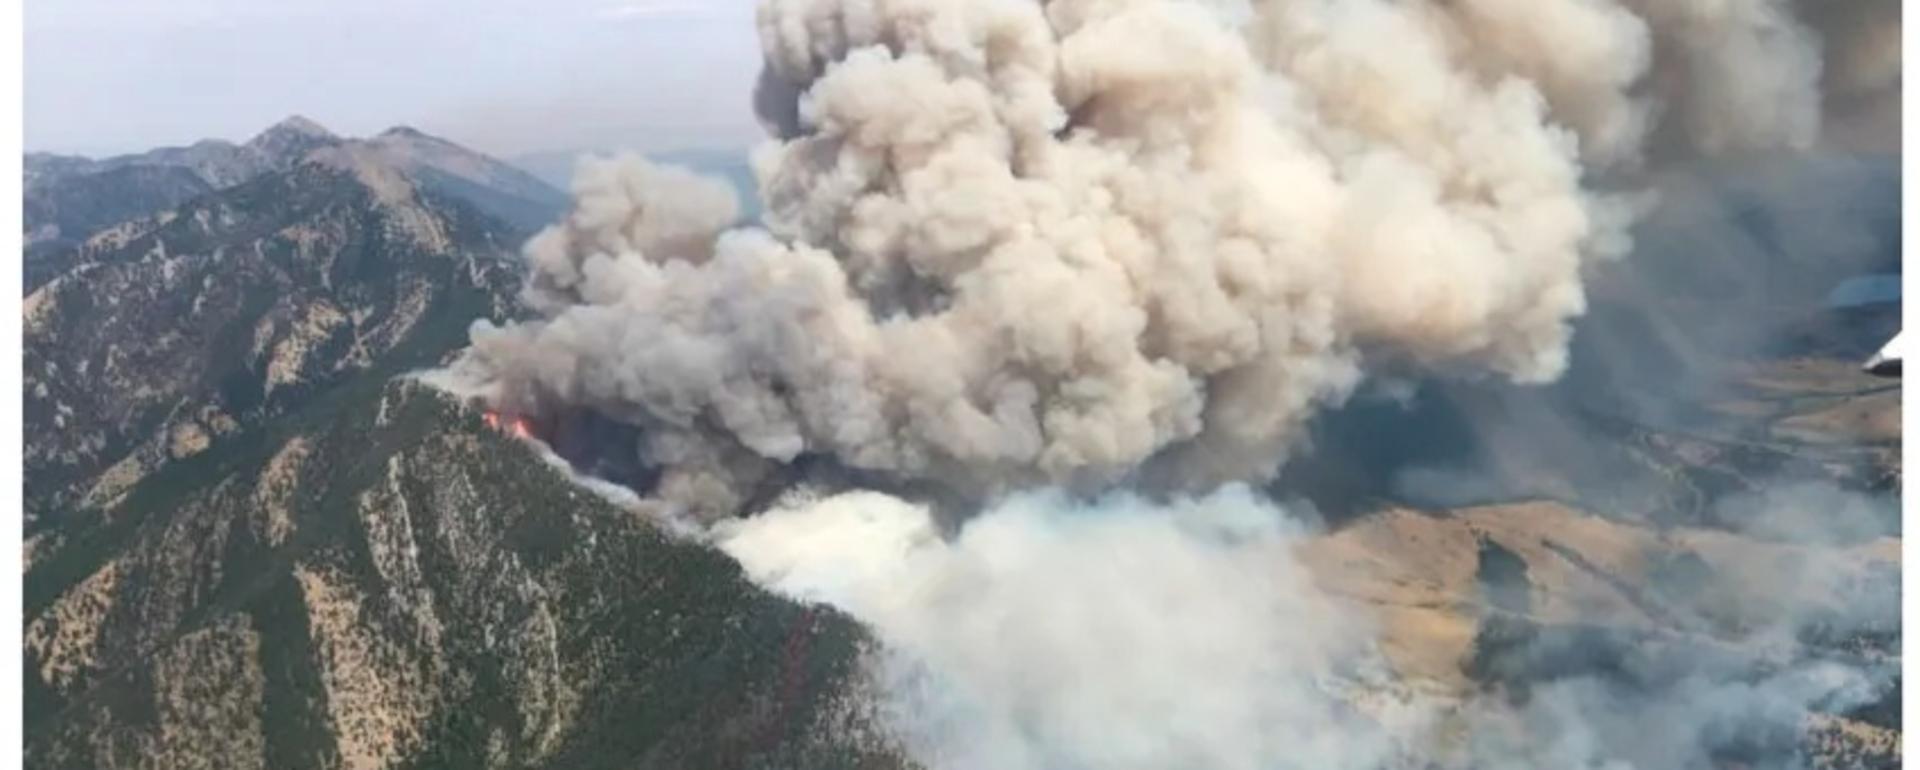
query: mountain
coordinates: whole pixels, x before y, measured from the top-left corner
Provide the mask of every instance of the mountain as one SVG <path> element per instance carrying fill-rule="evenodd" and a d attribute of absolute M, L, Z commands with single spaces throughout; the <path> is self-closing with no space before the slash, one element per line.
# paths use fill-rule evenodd
<path fill-rule="evenodd" d="M 207 139 L 186 147 L 170 147 L 98 160 L 30 152 L 23 162 L 26 240 L 29 254 L 46 254 L 74 246 L 105 227 L 140 215 L 167 209 L 212 190 L 233 186 L 268 172 L 287 169 L 312 150 L 339 140 L 311 120 L 295 116 L 276 124 L 242 145 Z"/>
<path fill-rule="evenodd" d="M 312 131 L 280 132 L 256 145 L 302 154 L 300 161 L 96 232 L 24 299 L 26 558 L 27 767 L 900 767 L 896 753 L 861 727 L 861 630 L 842 615 L 778 598 L 749 584 L 730 560 L 580 489 L 526 444 L 487 428 L 479 412 L 402 375 L 443 362 L 475 319 L 509 317 L 519 282 L 514 253 L 528 231 L 487 212 L 475 189 L 504 191 L 494 202 L 516 206 L 539 197 L 538 185 L 446 142 L 400 128 L 367 140 L 323 141 Z M 69 179 L 157 169 L 191 175 L 186 167 L 131 163 Z"/>
<path fill-rule="evenodd" d="M 413 381 L 363 376 L 340 395 L 149 479 L 114 507 L 114 523 L 34 562 L 27 575 L 28 768 L 205 767 L 889 768 L 903 766 L 891 749 L 869 737 L 858 700 L 863 632 L 840 614 L 779 599 L 751 586 L 727 556 L 665 535 L 646 520 L 574 486 L 524 444 L 485 426 L 480 413 Z"/>
<path fill-rule="evenodd" d="M 28 187 L 24 197 L 24 219 L 29 228 L 24 237 L 29 258 L 36 254 L 49 254 L 78 245 L 77 239 L 92 235 L 108 226 L 177 205 L 216 189 L 189 168 L 178 166 L 132 165 L 78 174 Z"/>
<path fill-rule="evenodd" d="M 450 142 L 400 126 L 368 139 L 344 139 L 305 117 L 293 115 L 240 145 L 214 140 L 98 160 L 30 152 L 24 160 L 25 229 L 29 261 L 52 258 L 81 245 L 104 229 L 141 215 L 158 214 L 209 192 L 242 184 L 265 174 L 289 169 L 321 153 L 373 154 L 423 188 L 461 199 L 519 229 L 534 230 L 550 221 L 566 208 L 565 195 L 513 167 Z"/>
<path fill-rule="evenodd" d="M 24 185 L 32 189 L 73 177 L 133 166 L 179 167 L 188 170 L 212 189 L 238 184 L 267 171 L 288 167 L 313 149 L 340 141 L 338 137 L 312 120 L 296 115 L 280 121 L 241 145 L 210 138 L 185 147 L 163 147 L 144 152 L 99 159 L 44 153 L 27 153 L 23 167 Z"/>
<path fill-rule="evenodd" d="M 390 129 L 358 144 L 427 187 L 447 195 L 464 199 L 484 211 L 522 229 L 535 230 L 552 222 L 568 207 L 569 199 L 560 190 L 513 166 L 405 126 Z"/>
<path fill-rule="evenodd" d="M 303 158 L 312 150 L 340 143 L 342 139 L 315 121 L 295 114 L 263 131 L 247 142 L 243 147 L 258 157 L 265 158 L 274 167 L 282 167 Z"/>
<path fill-rule="evenodd" d="M 116 226 L 94 240 L 24 299 L 27 445 L 25 461 L 28 519 L 60 518 L 74 508 L 107 505 L 149 472 L 169 462 L 191 456 L 245 428 L 284 413 L 345 377 L 428 365 L 463 337 L 468 321 L 502 312 L 515 283 L 512 255 L 524 235 L 462 201 L 419 186 L 398 170 L 359 154 L 309 162 L 195 199 L 164 215 Z"/>

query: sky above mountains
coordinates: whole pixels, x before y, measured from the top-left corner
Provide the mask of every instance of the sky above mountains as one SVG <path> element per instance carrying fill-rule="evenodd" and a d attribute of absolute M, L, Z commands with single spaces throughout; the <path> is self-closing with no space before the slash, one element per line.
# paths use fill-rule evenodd
<path fill-rule="evenodd" d="M 365 135 L 402 122 L 499 156 L 580 147 L 648 150 L 746 146 L 760 134 L 748 98 L 760 61 L 751 0 L 280 0 L 181 0 L 165 3 L 124 3 L 111 0 L 28 0 L 25 11 L 25 131 L 28 150 L 104 155 L 213 138 L 241 140 L 289 114 L 304 114 L 345 135 Z"/>

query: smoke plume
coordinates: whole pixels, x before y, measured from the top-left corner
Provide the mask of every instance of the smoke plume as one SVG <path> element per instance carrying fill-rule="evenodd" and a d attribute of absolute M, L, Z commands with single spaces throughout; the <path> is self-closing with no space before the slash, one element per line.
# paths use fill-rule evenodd
<path fill-rule="evenodd" d="M 1342 400 L 1370 370 L 1550 381 L 1566 367 L 1569 322 L 1584 311 L 1583 271 L 1629 247 L 1627 226 L 1641 202 L 1626 181 L 1663 159 L 1813 146 L 1823 123 L 1825 81 L 1859 102 L 1898 79 L 1865 53 L 1823 71 L 1822 36 L 1882 35 L 1860 21 L 1885 4 L 1800 16 L 1783 0 L 1470 0 L 1448 3 L 1371 0 L 968 0 L 768 0 L 759 10 L 766 69 L 754 101 L 774 137 L 755 154 L 766 211 L 763 226 L 734 228 L 740 207 L 724 185 L 627 156 L 583 166 L 570 216 L 529 243 L 531 322 L 475 328 L 467 368 L 502 408 L 533 413 L 564 403 L 641 427 L 640 460 L 663 471 L 655 494 L 705 518 L 733 511 L 757 480 L 805 455 L 900 479 L 934 479 L 969 498 L 1049 484 L 1087 492 L 1124 483 L 1174 492 L 1271 477 L 1317 407 Z"/>
<path fill-rule="evenodd" d="M 1301 526 L 1245 488 L 1229 488 L 1208 498 L 1163 507 L 1124 496 L 1081 508 L 1057 493 L 1017 495 L 969 522 L 951 543 L 938 537 L 924 508 L 874 493 L 853 493 L 720 524 L 717 540 L 757 580 L 800 598 L 836 604 L 868 624 L 888 648 L 879 667 L 882 718 L 914 755 L 935 768 L 1386 768 L 1437 714 L 1428 704 L 1365 704 L 1359 688 L 1387 680 L 1364 617 L 1336 606 L 1315 589 L 1288 549 L 1305 534 Z"/>
<path fill-rule="evenodd" d="M 956 537 L 942 538 L 924 507 L 868 491 L 787 503 L 755 517 L 719 523 L 713 537 L 757 581 L 799 599 L 834 604 L 864 622 L 883 645 L 874 669 L 880 724 L 928 768 L 1272 768 L 1307 770 L 1610 768 L 1804 767 L 1800 727 L 1814 713 L 1844 711 L 1884 696 L 1899 663 L 1835 660 L 1798 649 L 1793 639 L 1818 621 L 1826 632 L 1853 633 L 1866 617 L 1822 616 L 1815 608 L 1871 606 L 1875 624 L 1896 616 L 1897 577 L 1847 589 L 1864 570 L 1856 556 L 1839 554 L 1801 564 L 1784 549 L 1770 565 L 1686 585 L 1701 609 L 1752 623 L 1753 638 L 1737 646 L 1698 636 L 1639 639 L 1618 628 L 1561 626 L 1525 630 L 1481 645 L 1489 680 L 1503 686 L 1476 694 L 1445 693 L 1396 676 L 1380 650 L 1381 632 L 1367 606 L 1327 592 L 1295 554 L 1325 536 L 1237 484 L 1201 498 L 1156 505 L 1125 494 L 1080 504 L 1057 492 L 1015 494 L 965 523 Z M 1722 559 L 1721 536 L 1703 534 L 1702 554 Z M 1655 583 L 1662 592 L 1682 593 L 1676 578 Z"/>
<path fill-rule="evenodd" d="M 616 463 L 679 524 L 733 554 L 757 582 L 802 599 L 836 604 L 874 631 L 879 718 L 914 760 L 933 768 L 1619 768 L 1796 767 L 1801 721 L 1875 706 L 1892 676 L 1879 652 L 1839 661 L 1804 638 L 1885 640 L 1891 583 L 1846 558 L 1807 563 L 1787 544 L 1766 565 L 1704 563 L 1762 552 L 1697 533 L 1649 535 L 1630 558 L 1665 570 L 1631 585 L 1542 539 L 1531 562 L 1586 578 L 1663 629 L 1528 613 L 1525 558 L 1483 559 L 1522 574 L 1489 601 L 1431 574 L 1438 634 L 1473 649 L 1474 690 L 1393 672 L 1366 602 L 1317 586 L 1299 553 L 1327 536 L 1248 490 L 1277 473 L 1315 415 L 1375 381 L 1488 378 L 1526 386 L 1555 380 L 1568 368 L 1571 325 L 1588 307 L 1587 277 L 1626 253 L 1656 184 L 1707 162 L 1821 148 L 1830 130 L 1871 145 L 1899 110 L 1898 4 L 1871 0 L 764 0 L 757 19 L 766 65 L 752 100 L 771 137 L 753 156 L 765 213 L 749 226 L 728 186 L 628 156 L 583 164 L 569 216 L 528 243 L 527 322 L 478 325 L 453 377 L 506 413 L 610 426 L 636 461 Z M 927 488 L 974 503 L 960 522 L 876 490 L 780 504 L 747 519 L 728 517 L 824 466 L 862 488 Z M 1539 464 L 1594 455 L 1571 422 L 1549 435 L 1516 403 L 1512 425 L 1482 442 Z M 1703 519 L 1751 520 L 1751 535 L 1793 540 L 1822 524 L 1750 510 L 1846 494 L 1835 488 L 1728 501 Z M 1390 481 L 1437 496 L 1492 497 L 1506 476 L 1410 472 Z M 1560 500 L 1618 485 L 1609 465 L 1594 464 Z M 1879 511 L 1862 506 L 1840 542 L 1878 538 Z M 1409 574 L 1425 566 L 1364 557 L 1353 570 Z M 1828 611 L 1821 597 L 1862 591 L 1861 613 Z M 1738 263 L 1648 273 L 1719 276 Z M 1702 250 L 1668 243 L 1674 261 Z"/>

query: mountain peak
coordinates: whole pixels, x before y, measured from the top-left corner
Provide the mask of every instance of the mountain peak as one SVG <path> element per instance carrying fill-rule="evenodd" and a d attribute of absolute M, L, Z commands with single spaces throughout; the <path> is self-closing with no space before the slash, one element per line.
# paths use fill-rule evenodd
<path fill-rule="evenodd" d="M 379 134 L 375 139 L 402 139 L 411 141 L 428 140 L 445 142 L 445 141 L 407 125 L 397 125 L 387 129 Z"/>
<path fill-rule="evenodd" d="M 327 139 L 333 139 L 337 136 L 320 124 L 302 115 L 294 114 L 276 123 L 263 131 L 257 139 L 276 134 L 284 135 L 288 134 Z"/>
<path fill-rule="evenodd" d="M 316 122 L 299 115 L 293 115 L 269 127 L 247 142 L 247 147 L 265 156 L 271 165 L 283 168 L 297 161 L 308 153 L 320 147 L 337 144 L 341 139 Z"/>

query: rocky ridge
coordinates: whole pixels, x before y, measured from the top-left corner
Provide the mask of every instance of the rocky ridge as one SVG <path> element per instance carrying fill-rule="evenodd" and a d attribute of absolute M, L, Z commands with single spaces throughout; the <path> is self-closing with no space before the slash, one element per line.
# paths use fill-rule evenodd
<path fill-rule="evenodd" d="M 448 141 L 401 126 L 366 139 L 343 138 L 307 118 L 293 115 L 241 144 L 215 140 L 102 159 L 29 152 L 24 161 L 25 219 L 29 289 L 68 266 L 66 252 L 89 247 L 91 238 L 124 222 L 147 216 L 162 216 L 190 200 L 330 155 L 337 166 L 342 155 L 367 155 L 407 176 L 413 183 L 447 197 L 457 198 L 517 228 L 530 231 L 552 220 L 565 206 L 565 195 L 518 169 Z"/>
<path fill-rule="evenodd" d="M 897 767 L 901 761 L 871 730 L 860 705 L 862 632 L 843 615 L 778 599 L 753 587 L 723 554 L 675 538 L 567 481 L 531 447 L 485 426 L 482 414 L 405 378 L 368 392 L 367 409 L 322 406 L 226 453 L 150 479 L 117 506 L 136 526 L 40 564 L 28 573 L 29 767 Z"/>

